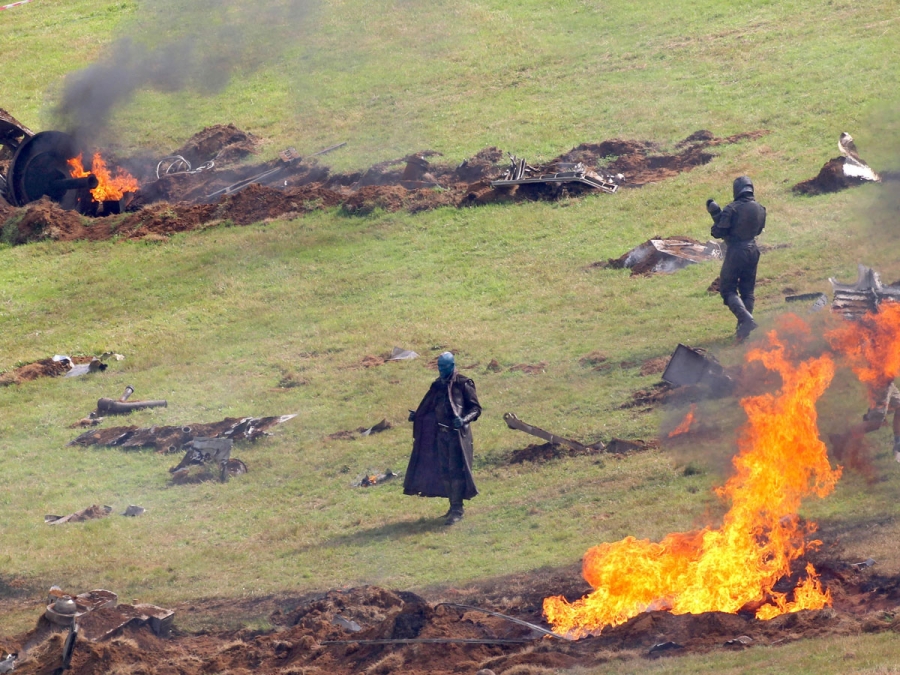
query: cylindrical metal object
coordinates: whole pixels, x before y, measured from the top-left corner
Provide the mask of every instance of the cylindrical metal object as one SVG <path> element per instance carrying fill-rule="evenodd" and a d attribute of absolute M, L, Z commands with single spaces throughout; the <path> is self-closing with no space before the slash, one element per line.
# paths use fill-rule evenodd
<path fill-rule="evenodd" d="M 97 412 L 103 414 L 126 414 L 136 410 L 159 407 L 167 407 L 167 401 L 163 400 L 158 400 L 127 402 L 117 401 L 107 398 L 100 398 L 97 403 Z"/>
<path fill-rule="evenodd" d="M 129 385 L 125 389 L 122 395 L 118 401 L 123 402 L 127 401 L 129 397 L 133 394 L 134 388 Z"/>
<path fill-rule="evenodd" d="M 50 195 L 60 194 L 72 189 L 94 189 L 99 185 L 99 181 L 93 173 L 87 176 L 79 178 L 62 178 L 50 181 L 48 186 Z"/>

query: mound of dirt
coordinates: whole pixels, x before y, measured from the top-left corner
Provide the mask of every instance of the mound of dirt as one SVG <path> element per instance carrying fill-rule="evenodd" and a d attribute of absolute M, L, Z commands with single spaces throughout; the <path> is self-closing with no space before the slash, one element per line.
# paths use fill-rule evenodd
<path fill-rule="evenodd" d="M 266 599 L 198 602 L 176 608 L 176 615 L 221 614 L 223 610 L 265 610 L 275 630 L 206 631 L 191 635 L 174 629 L 171 638 L 159 638 L 147 627 L 125 627 L 111 639 L 94 642 L 84 639 L 77 641 L 72 662 L 73 672 L 90 675 L 113 672 L 154 673 L 165 663 L 165 671 L 194 675 L 216 672 L 280 674 L 298 673 L 347 675 L 475 673 L 485 667 L 496 672 L 542 673 L 546 669 L 594 668 L 612 659 L 635 659 L 775 645 L 795 640 L 888 631 L 900 632 L 900 618 L 895 618 L 900 602 L 900 579 L 884 578 L 840 564 L 819 563 L 818 567 L 835 600 L 833 609 L 797 612 L 761 622 L 748 613 L 728 614 L 717 612 L 677 615 L 659 611 L 645 612 L 596 636 L 573 641 L 545 637 L 520 621 L 543 627 L 542 599 L 555 594 L 574 601 L 590 590 L 575 567 L 517 574 L 450 589 L 437 589 L 423 595 L 368 586 L 330 591 L 312 597 L 276 600 L 274 612 Z M 43 623 L 36 629 L 20 636 L 0 640 L 3 650 L 20 654 L 15 673 L 48 673 L 59 665 L 65 632 Z"/>
<path fill-rule="evenodd" d="M 836 192 L 870 182 L 861 178 L 848 176 L 844 172 L 844 163 L 846 159 L 843 155 L 829 160 L 821 169 L 816 177 L 801 182 L 793 186 L 792 191 L 797 194 L 812 196 Z"/>
<path fill-rule="evenodd" d="M 23 216 L 18 222 L 12 232 L 7 234 L 12 244 L 22 244 L 45 239 L 65 241 L 80 239 L 90 239 L 88 230 L 84 224 L 84 220 L 77 212 L 64 210 L 46 197 L 25 207 Z"/>
<path fill-rule="evenodd" d="M 639 371 L 641 376 L 646 376 L 665 373 L 664 372 L 668 364 L 671 359 L 671 355 L 663 355 L 665 356 L 654 357 L 643 362 Z"/>
<path fill-rule="evenodd" d="M 512 452 L 508 460 L 508 464 L 518 464 L 527 462 L 534 463 L 541 463 L 562 458 L 600 454 L 602 449 L 590 446 L 580 450 L 563 445 L 548 442 L 543 444 L 533 444 L 521 449 Z"/>
<path fill-rule="evenodd" d="M 184 145 L 171 154 L 180 155 L 196 166 L 211 160 L 224 164 L 235 162 L 257 151 L 257 147 L 261 142 L 260 138 L 250 133 L 240 130 L 233 124 L 208 126 L 187 141 Z"/>

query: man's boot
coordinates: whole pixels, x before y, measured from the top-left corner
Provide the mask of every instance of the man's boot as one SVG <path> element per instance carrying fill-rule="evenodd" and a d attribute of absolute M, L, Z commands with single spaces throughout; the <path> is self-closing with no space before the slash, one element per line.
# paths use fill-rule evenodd
<path fill-rule="evenodd" d="M 749 336 L 752 331 L 756 329 L 758 325 L 753 318 L 752 314 L 748 311 L 740 297 L 735 295 L 729 297 L 727 305 L 738 320 L 738 325 L 736 331 L 736 338 L 740 343 Z"/>
<path fill-rule="evenodd" d="M 463 502 L 463 498 L 465 487 L 465 480 L 451 480 L 450 503 L 450 509 L 445 521 L 445 525 L 452 525 L 462 520 L 464 513 Z"/>
<path fill-rule="evenodd" d="M 447 519 L 451 515 L 452 511 L 453 498 L 452 497 L 453 494 L 452 483 L 450 480 L 443 480 L 443 485 L 446 493 L 450 501 L 450 505 L 448 509 L 441 517 L 443 519 Z"/>

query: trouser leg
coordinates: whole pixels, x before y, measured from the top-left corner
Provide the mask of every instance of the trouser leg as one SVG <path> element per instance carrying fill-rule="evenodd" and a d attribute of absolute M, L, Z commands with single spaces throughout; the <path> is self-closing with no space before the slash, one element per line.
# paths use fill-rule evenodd
<path fill-rule="evenodd" d="M 464 458 L 457 433 L 440 433 L 439 436 L 446 437 L 441 439 L 438 446 L 441 475 L 449 497 L 450 507 L 446 515 L 446 524 L 452 524 L 459 521 L 463 516 L 463 498 L 466 483 Z"/>
<path fill-rule="evenodd" d="M 447 433 L 438 433 L 438 455 L 440 466 L 440 473 L 450 504 L 449 509 L 445 516 L 448 520 L 448 524 L 458 521 L 463 515 L 463 496 L 465 492 L 466 479 L 465 474 L 465 462 L 457 433 L 453 432 Z"/>
<path fill-rule="evenodd" d="M 759 251 L 755 247 L 745 252 L 746 253 L 741 257 L 745 258 L 741 266 L 738 283 L 738 292 L 748 312 L 752 315 L 754 310 L 755 302 L 755 288 L 757 271 L 759 256 Z"/>
<path fill-rule="evenodd" d="M 720 293 L 724 303 L 728 307 L 738 320 L 736 331 L 736 336 L 740 341 L 747 337 L 758 326 L 753 318 L 751 310 L 754 304 L 754 298 L 753 291 L 755 286 L 756 268 L 759 254 L 755 247 L 749 250 L 735 247 L 728 247 L 720 275 Z M 751 303 L 748 308 L 743 297 Z"/>

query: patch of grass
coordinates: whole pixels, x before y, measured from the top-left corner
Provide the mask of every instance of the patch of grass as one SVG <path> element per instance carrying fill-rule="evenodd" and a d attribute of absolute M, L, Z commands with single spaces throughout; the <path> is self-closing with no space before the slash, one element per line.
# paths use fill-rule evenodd
<path fill-rule="evenodd" d="M 762 673 L 769 675 L 889 675 L 900 671 L 896 665 L 896 636 L 890 633 L 874 635 L 832 637 L 825 641 L 800 640 L 775 646 L 755 646 L 739 652 L 718 651 L 652 660 L 647 658 L 613 659 L 598 669 L 581 668 L 565 671 L 573 675 L 588 675 L 612 673 L 618 675 L 634 674 L 673 675 L 701 673 L 731 674 Z"/>
<path fill-rule="evenodd" d="M 730 365 L 744 354 L 730 342 L 734 319 L 706 289 L 718 270 L 701 264 L 666 277 L 631 278 L 626 271 L 585 268 L 592 262 L 618 256 L 654 234 L 708 237 L 707 196 L 728 197 L 732 177 L 749 172 L 770 215 L 764 242 L 790 245 L 762 257 L 756 314 L 767 329 L 785 308 L 780 289 L 827 290 L 827 277 L 854 279 L 857 260 L 875 266 L 887 280 L 900 277 L 894 248 L 869 237 L 865 219 L 885 197 L 884 185 L 812 199 L 792 197 L 789 186 L 816 173 L 843 129 L 851 130 L 865 158 L 887 162 L 878 133 L 894 128 L 879 107 L 896 79 L 897 26 L 889 2 L 821 3 L 659 3 L 517 2 L 398 3 L 326 1 L 280 60 L 237 80 L 216 96 L 142 92 L 115 116 L 109 131 L 123 149 L 170 150 L 206 124 L 232 122 L 269 138 L 266 155 L 287 144 L 309 151 L 349 138 L 350 145 L 327 160 L 348 169 L 431 146 L 455 162 L 490 144 L 540 160 L 580 143 L 617 136 L 673 143 L 701 127 L 722 135 L 766 127 L 770 136 L 717 149 L 713 162 L 660 184 L 564 202 L 347 217 L 335 210 L 262 225 L 211 228 L 150 246 L 143 242 L 47 243 L 0 249 L 0 369 L 60 353 L 121 352 L 128 358 L 99 376 L 34 382 L 0 390 L 0 469 L 8 488 L 0 493 L 3 522 L 3 581 L 80 589 L 102 586 L 129 597 L 165 604 L 206 596 L 246 596 L 365 583 L 412 589 L 572 563 L 591 545 L 631 535 L 651 539 L 706 523 L 720 508 L 711 493 L 719 468 L 691 476 L 662 450 L 598 462 L 586 457 L 527 467 L 484 461 L 476 475 L 482 493 L 452 530 L 438 524 L 446 504 L 403 497 L 396 483 L 359 491 L 348 484 L 357 473 L 376 466 L 402 470 L 411 445 L 406 410 L 415 406 L 436 374 L 422 364 L 449 347 L 476 381 L 486 414 L 474 427 L 477 456 L 498 457 L 533 440 L 505 428 L 504 411 L 572 439 L 654 437 L 665 413 L 620 408 L 632 392 L 658 380 L 617 365 L 669 354 L 678 342 L 709 348 Z M 70 424 L 130 383 L 139 398 L 167 398 L 169 408 L 137 412 L 120 423 L 142 426 L 214 421 L 226 416 L 298 414 L 257 445 L 234 448 L 251 472 L 226 484 L 170 485 L 167 469 L 178 459 L 145 452 L 72 447 Z M 0 64 L 5 106 L 25 123 L 39 127 L 65 73 L 85 65 L 140 16 L 140 4 L 33 3 L 4 13 L 6 58 Z M 821 533 L 846 532 L 843 556 L 877 557 L 882 573 L 898 572 L 893 497 L 900 477 L 883 451 L 874 458 L 879 480 L 872 488 L 847 475 L 833 497 L 804 506 L 804 515 L 821 521 Z M 43 524 L 44 513 L 69 513 L 93 503 L 144 505 L 148 514 L 52 528 Z M 365 369 L 360 360 L 396 346 L 415 349 L 423 358 Z M 394 428 L 356 441 L 326 441 L 328 433 L 373 424 L 385 417 Z M 737 403 L 729 399 L 709 408 L 728 427 L 741 423 Z M 547 362 L 544 374 L 488 370 L 491 359 L 505 365 Z M 727 434 L 700 454 L 726 458 L 734 442 Z M 866 405 L 860 394 L 833 404 L 829 415 Z"/>

